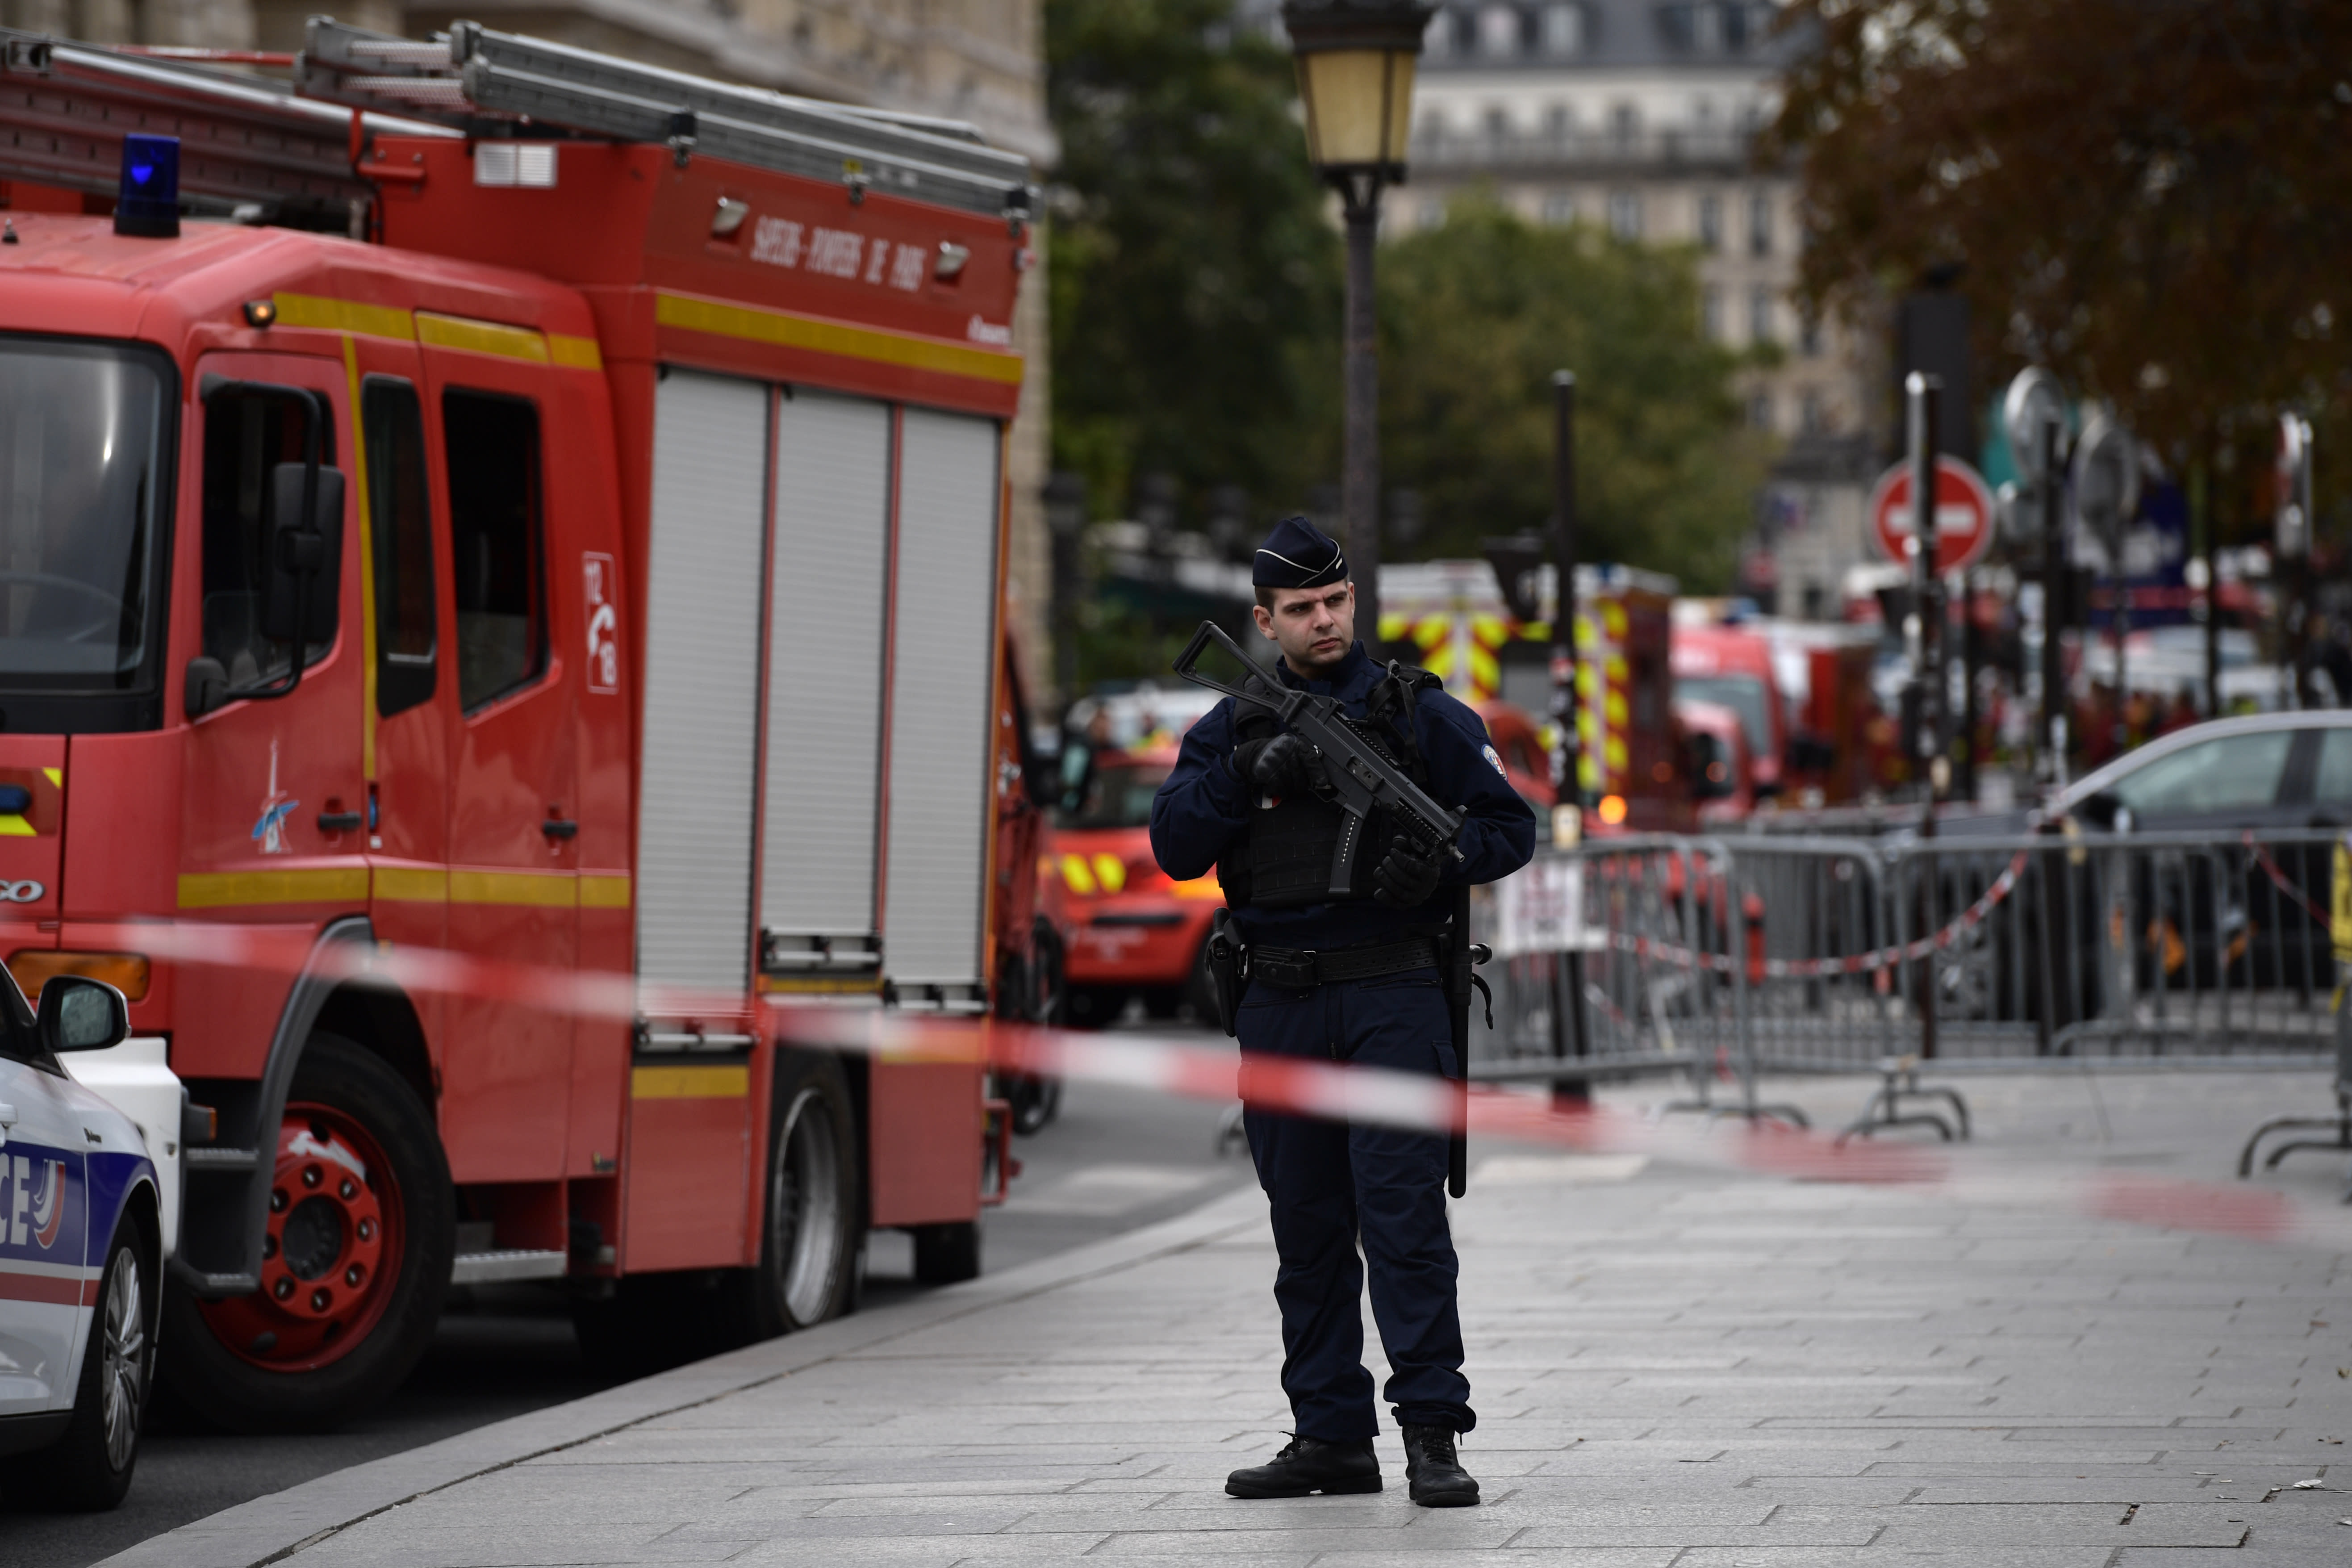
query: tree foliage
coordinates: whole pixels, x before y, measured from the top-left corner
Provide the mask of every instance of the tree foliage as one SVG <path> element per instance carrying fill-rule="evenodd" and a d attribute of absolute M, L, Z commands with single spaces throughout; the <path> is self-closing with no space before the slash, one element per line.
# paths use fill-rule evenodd
<path fill-rule="evenodd" d="M 1314 477 L 1318 434 L 1332 421 L 1338 394 L 1339 247 L 1297 125 L 1292 61 L 1260 35 L 1234 27 L 1232 0 L 1045 0 L 1049 111 L 1062 148 L 1051 241 L 1055 462 L 1087 477 L 1096 515 L 1117 515 L 1138 476 L 1164 471 L 1195 501 L 1214 486 L 1239 485 L 1266 508 L 1295 502 Z"/>
<path fill-rule="evenodd" d="M 1803 287 L 1816 303 L 1854 305 L 1935 267 L 1960 263 L 1989 384 L 2027 361 L 2045 363 L 2080 392 L 2106 401 L 2176 462 L 2229 468 L 2232 442 L 2258 452 L 2269 415 L 2296 406 L 2342 429 L 2352 390 L 2346 357 L 2347 257 L 2352 244 L 2352 6 L 2340 0 L 1794 0 L 1789 24 L 1816 31 L 1819 47 L 1792 73 L 1772 142 L 1801 163 L 1807 242 Z"/>
<path fill-rule="evenodd" d="M 1481 537 L 1546 528 L 1552 510 L 1553 372 L 1566 367 L 1578 375 L 1577 461 L 1580 554 L 1670 571 L 1696 588 L 1724 583 L 1764 471 L 1761 441 L 1743 429 L 1730 381 L 1741 361 L 1702 335 L 1695 258 L 1689 251 L 1621 241 L 1588 225 L 1536 227 L 1480 195 L 1456 199 L 1444 225 L 1384 245 L 1380 258 L 1384 481 L 1420 489 L 1430 526 L 1417 553 L 1475 554 Z"/>

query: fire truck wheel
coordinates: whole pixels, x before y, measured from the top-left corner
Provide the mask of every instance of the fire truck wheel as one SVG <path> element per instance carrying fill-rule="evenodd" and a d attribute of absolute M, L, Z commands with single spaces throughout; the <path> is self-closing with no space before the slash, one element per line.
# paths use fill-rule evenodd
<path fill-rule="evenodd" d="M 451 1177 L 429 1113 L 404 1080 L 383 1059 L 349 1039 L 322 1032 L 312 1034 L 296 1068 L 276 1151 L 259 1290 L 226 1300 L 198 1302 L 177 1289 L 167 1293 L 163 1374 L 185 1404 L 234 1430 L 312 1429 L 339 1425 L 364 1414 L 404 1379 L 432 1339 L 450 1273 L 455 1241 Z"/>
<path fill-rule="evenodd" d="M 914 1275 L 919 1283 L 929 1285 L 947 1285 L 974 1279 L 981 1273 L 981 1236 L 977 1221 L 931 1225 L 909 1227 L 914 1243 Z"/>
<path fill-rule="evenodd" d="M 751 1338 L 767 1338 L 813 1325 L 844 1312 L 853 1282 L 859 1205 L 855 1112 L 845 1077 L 838 1058 L 822 1053 L 782 1050 L 777 1058 L 761 1262 L 742 1283 L 748 1291 L 747 1328 Z"/>

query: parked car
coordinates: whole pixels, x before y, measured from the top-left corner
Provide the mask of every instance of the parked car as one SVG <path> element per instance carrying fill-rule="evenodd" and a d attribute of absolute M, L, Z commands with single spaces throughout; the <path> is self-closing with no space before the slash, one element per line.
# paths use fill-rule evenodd
<path fill-rule="evenodd" d="M 46 980 L 36 1012 L 13 980 L 0 981 L 0 1455 L 14 1456 L 0 1470 L 0 1481 L 19 1502 L 88 1510 L 111 1509 L 129 1489 L 152 1374 L 167 1215 L 158 1170 L 137 1122 L 68 1074 L 63 1057 L 119 1047 L 128 1034 L 127 1003 L 112 986 L 83 975 L 55 975 Z"/>
<path fill-rule="evenodd" d="M 2204 722 L 2160 737 L 2075 780 L 2044 805 L 2040 817 L 2052 827 L 2135 837 L 2173 836 L 2124 857 L 2035 856 L 2011 898 L 2023 931 L 2005 947 L 1975 929 L 1963 945 L 2000 947 L 1990 994 L 2030 1000 L 2038 989 L 2043 927 L 2068 932 L 2048 949 L 2064 1001 L 2061 1021 L 2095 1014 L 2109 988 L 2098 955 L 2118 931 L 2125 936 L 2135 987 L 2325 990 L 2333 984 L 2332 945 L 2326 918 L 2333 888 L 2332 847 L 2308 836 L 2352 828 L 2352 710 L 2265 713 Z M 1957 842 L 2028 832 L 2032 816 L 2021 810 L 1938 817 L 1939 836 Z M 1997 868 L 1983 857 L 1954 858 L 1942 872 L 1944 911 L 1965 908 Z M 2245 843 L 2248 836 L 2304 836 L 2305 841 Z"/>

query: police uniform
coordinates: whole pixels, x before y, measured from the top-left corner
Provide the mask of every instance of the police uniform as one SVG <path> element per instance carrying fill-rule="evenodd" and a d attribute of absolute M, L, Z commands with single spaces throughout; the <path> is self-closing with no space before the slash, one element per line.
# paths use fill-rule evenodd
<path fill-rule="evenodd" d="M 1192 726 L 1153 805 L 1150 840 L 1162 870 L 1182 880 L 1217 870 L 1253 962 L 1234 1026 L 1243 1052 L 1326 1059 L 1452 1078 L 1459 1073 L 1438 957 L 1455 885 L 1492 881 L 1525 865 L 1533 851 L 1534 815 L 1509 784 L 1479 717 L 1425 678 L 1398 683 L 1357 644 L 1337 665 L 1304 680 L 1282 661 L 1274 672 L 1284 685 L 1338 699 L 1350 725 L 1407 770 L 1437 802 L 1464 813 L 1459 861 L 1438 858 L 1441 884 L 1406 908 L 1364 897 L 1374 879 L 1360 874 L 1356 898 L 1328 898 L 1330 852 L 1338 809 L 1307 793 L 1276 798 L 1235 773 L 1234 753 L 1273 721 L 1226 698 Z M 1283 1116 L 1248 1106 L 1244 1118 L 1257 1173 L 1268 1196 L 1280 1263 L 1276 1285 L 1286 1352 L 1282 1377 L 1300 1439 L 1264 1471 L 1236 1471 L 1227 1490 L 1244 1497 L 1378 1489 L 1372 1379 L 1361 1363 L 1361 1257 L 1369 1262 L 1372 1310 L 1391 1370 L 1384 1393 L 1417 1466 L 1416 1433 L 1440 1438 L 1450 1465 L 1453 1436 L 1474 1427 L 1456 1302 L 1457 1265 L 1445 1213 L 1448 1144 L 1444 1135 Z M 1254 576 L 1262 587 L 1315 587 L 1346 580 L 1339 544 L 1295 518 L 1280 525 L 1257 556 Z M 1360 861 L 1368 871 L 1397 836 L 1375 816 Z M 1442 1502 L 1475 1501 L 1475 1482 L 1463 1481 Z"/>

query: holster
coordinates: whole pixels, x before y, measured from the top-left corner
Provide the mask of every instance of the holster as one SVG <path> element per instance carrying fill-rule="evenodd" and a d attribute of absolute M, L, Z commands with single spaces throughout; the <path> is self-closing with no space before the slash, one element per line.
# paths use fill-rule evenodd
<path fill-rule="evenodd" d="M 1248 950 L 1228 909 L 1220 908 L 1213 913 L 1205 954 L 1206 970 L 1220 1026 L 1229 1038 L 1236 1035 L 1238 1008 L 1247 982 Z"/>

